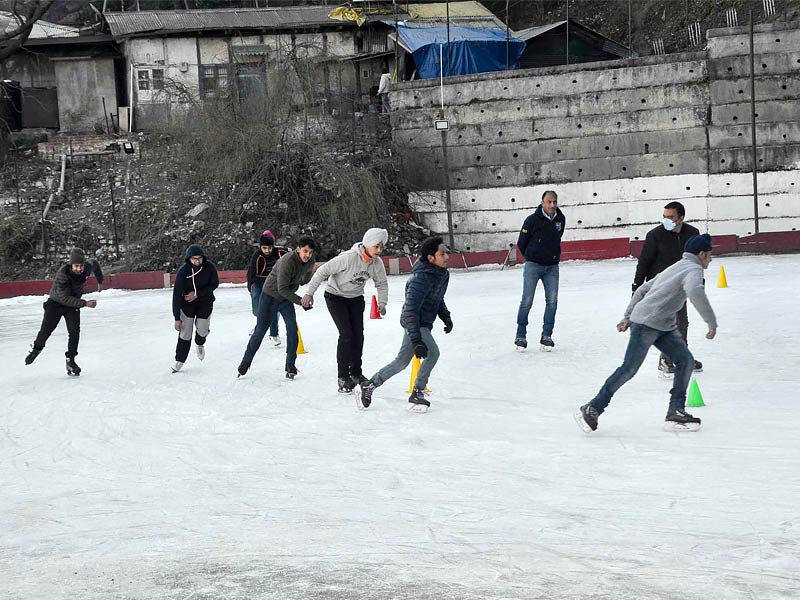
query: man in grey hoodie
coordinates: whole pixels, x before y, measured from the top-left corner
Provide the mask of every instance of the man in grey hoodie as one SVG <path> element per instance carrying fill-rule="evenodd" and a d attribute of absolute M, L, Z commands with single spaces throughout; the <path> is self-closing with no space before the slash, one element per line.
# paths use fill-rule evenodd
<path fill-rule="evenodd" d="M 380 255 L 389 237 L 386 229 L 372 228 L 365 233 L 361 242 L 322 265 L 312 277 L 302 302 L 304 309 L 313 306 L 313 296 L 320 285 L 327 280 L 324 297 L 330 313 L 339 332 L 337 349 L 338 391 L 342 393 L 350 393 L 355 385 L 367 380 L 362 371 L 362 359 L 364 340 L 363 316 L 365 308 L 364 289 L 368 279 L 373 279 L 378 294 L 378 308 L 381 315 L 385 315 L 388 296 L 388 284 L 384 265 Z"/>
<path fill-rule="evenodd" d="M 686 243 L 682 259 L 639 287 L 633 296 L 617 329 L 622 333 L 630 328 L 631 333 L 623 364 L 608 378 L 595 397 L 576 411 L 575 418 L 581 428 L 588 433 L 596 430 L 599 416 L 604 412 L 616 391 L 635 375 L 641 366 L 651 346 L 655 346 L 675 363 L 675 371 L 664 429 L 668 431 L 695 431 L 700 428 L 701 420 L 685 412 L 686 393 L 694 364 L 694 358 L 678 330 L 676 315 L 688 298 L 708 325 L 707 340 L 716 336 L 717 323 L 714 312 L 705 293 L 703 272 L 711 261 L 712 247 L 710 235 L 704 234 L 691 237 Z"/>

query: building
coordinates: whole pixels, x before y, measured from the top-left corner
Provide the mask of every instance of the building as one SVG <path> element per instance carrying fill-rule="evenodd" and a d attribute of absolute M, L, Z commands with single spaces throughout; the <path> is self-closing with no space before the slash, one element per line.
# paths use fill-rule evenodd
<path fill-rule="evenodd" d="M 570 64 L 615 60 L 636 56 L 627 48 L 571 19 L 529 28 L 514 33 L 515 37 L 526 42 L 526 47 L 520 59 L 520 69 Z"/>

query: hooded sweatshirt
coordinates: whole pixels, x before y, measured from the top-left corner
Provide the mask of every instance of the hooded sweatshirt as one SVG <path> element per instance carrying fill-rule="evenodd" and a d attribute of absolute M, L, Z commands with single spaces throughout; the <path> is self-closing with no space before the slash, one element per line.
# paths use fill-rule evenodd
<path fill-rule="evenodd" d="M 411 275 L 407 281 L 405 291 L 405 302 L 402 309 L 400 321 L 413 344 L 421 342 L 420 327 L 431 329 L 437 316 L 445 323 L 450 319 L 450 313 L 444 301 L 444 297 L 449 283 L 449 273 L 447 269 L 436 266 L 421 258 L 414 264 Z"/>
<path fill-rule="evenodd" d="M 173 290 L 172 312 L 176 321 L 180 320 L 181 305 L 185 302 L 184 295 L 195 291 L 197 298 L 192 302 L 202 304 L 212 304 L 215 299 L 213 292 L 219 285 L 218 273 L 214 264 L 205 255 L 200 245 L 192 244 L 187 249 L 184 263 L 177 272 Z M 203 257 L 202 263 L 197 267 L 190 263 L 190 257 L 199 255 Z"/>
<path fill-rule="evenodd" d="M 49 298 L 53 301 L 71 308 L 83 308 L 87 302 L 81 298 L 84 291 L 84 284 L 93 273 L 100 284 L 105 280 L 99 264 L 95 261 L 83 263 L 83 268 L 77 275 L 72 269 L 71 263 L 62 266 L 56 274 L 49 292 Z"/>
<path fill-rule="evenodd" d="M 688 298 L 710 328 L 717 328 L 716 318 L 705 292 L 704 283 L 704 269 L 698 256 L 692 253 L 684 252 L 682 259 L 639 287 L 633 296 L 625 312 L 624 319 L 634 323 L 641 324 L 662 331 L 671 331 L 677 328 L 676 315 Z"/>
<path fill-rule="evenodd" d="M 353 247 L 323 264 L 316 272 L 311 280 L 306 293 L 313 296 L 316 291 L 323 281 L 327 280 L 326 291 L 334 295 L 346 298 L 354 298 L 363 295 L 365 286 L 368 279 L 372 278 L 377 291 L 379 308 L 385 308 L 388 300 L 388 284 L 384 264 L 380 257 L 371 258 L 365 258 L 363 243 L 355 243 Z"/>

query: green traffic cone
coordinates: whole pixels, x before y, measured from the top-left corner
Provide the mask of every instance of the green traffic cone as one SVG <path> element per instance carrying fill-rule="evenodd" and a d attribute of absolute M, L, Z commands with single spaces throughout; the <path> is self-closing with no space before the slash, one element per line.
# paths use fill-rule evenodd
<path fill-rule="evenodd" d="M 687 405 L 689 407 L 701 407 L 705 406 L 702 394 L 697 383 L 696 379 L 692 379 L 689 391 Z"/>

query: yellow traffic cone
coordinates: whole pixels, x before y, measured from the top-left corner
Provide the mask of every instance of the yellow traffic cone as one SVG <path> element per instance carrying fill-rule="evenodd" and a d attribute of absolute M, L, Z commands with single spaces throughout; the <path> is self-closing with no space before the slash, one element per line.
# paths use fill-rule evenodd
<path fill-rule="evenodd" d="M 718 279 L 717 288 L 727 288 L 728 286 L 724 266 L 720 266 L 720 269 Z"/>
<path fill-rule="evenodd" d="M 421 364 L 421 360 L 415 355 L 412 360 L 411 378 L 410 379 L 409 389 L 407 391 L 410 395 L 414 390 L 414 384 L 416 380 Z M 431 391 L 426 385 L 425 393 L 431 393 Z"/>
<path fill-rule="evenodd" d="M 296 354 L 299 355 L 307 353 L 307 351 L 304 346 L 302 336 L 299 327 L 297 329 L 298 341 L 297 350 Z"/>

